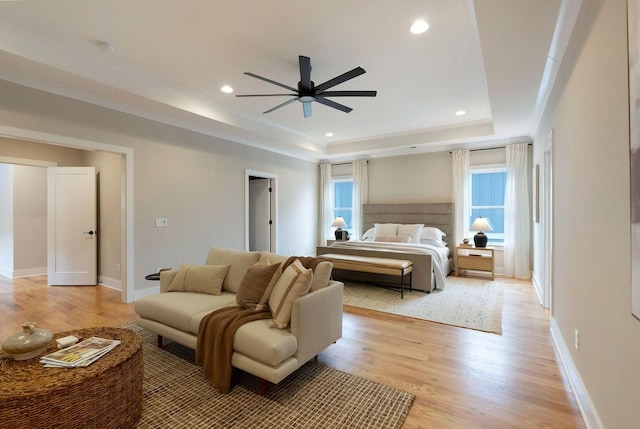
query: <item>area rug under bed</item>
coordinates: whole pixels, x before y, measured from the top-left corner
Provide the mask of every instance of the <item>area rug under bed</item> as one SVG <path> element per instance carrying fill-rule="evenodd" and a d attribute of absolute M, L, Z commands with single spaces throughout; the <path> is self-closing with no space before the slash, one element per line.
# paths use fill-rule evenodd
<path fill-rule="evenodd" d="M 364 283 L 345 282 L 344 295 L 344 304 L 394 314 L 477 330 L 498 334 L 502 335 L 502 314 L 504 287 L 499 281 L 448 276 L 446 287 L 441 290 L 437 289 L 429 293 L 414 291 L 410 294 L 405 290 L 404 299 L 400 298 L 399 292 Z"/>
<path fill-rule="evenodd" d="M 201 368 L 194 364 L 194 354 L 192 350 L 167 340 L 164 349 L 160 349 L 155 345 L 156 335 L 131 323 L 122 326 L 142 333 L 144 359 L 143 414 L 136 428 L 225 428 L 373 428 L 401 428 L 415 398 L 412 394 L 339 371 L 317 362 L 310 362 L 278 384 L 270 386 L 266 396 L 259 396 L 259 380 L 254 376 L 238 371 L 234 389 L 228 394 L 220 394 L 206 379 Z"/>

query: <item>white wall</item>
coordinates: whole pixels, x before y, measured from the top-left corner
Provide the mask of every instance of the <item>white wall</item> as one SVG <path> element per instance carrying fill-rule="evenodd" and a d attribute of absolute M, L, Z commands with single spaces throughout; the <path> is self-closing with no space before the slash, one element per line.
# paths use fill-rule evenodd
<path fill-rule="evenodd" d="M 13 267 L 14 264 L 13 259 L 13 166 L 0 163 L 0 274 L 8 277 L 12 277 Z"/>
<path fill-rule="evenodd" d="M 260 150 L 57 96 L 6 82 L 0 80 L 0 125 L 25 129 L 131 148 L 134 152 L 134 257 L 135 267 L 133 288 L 138 291 L 157 286 L 157 282 L 144 281 L 144 276 L 162 266 L 177 266 L 182 262 L 204 263 L 209 246 L 244 249 L 244 170 L 250 169 L 278 175 L 278 190 L 277 249 L 279 253 L 305 255 L 314 254 L 316 241 L 318 172 L 316 164 Z M 155 217 L 168 218 L 168 228 L 155 228 Z M 4 157 L 13 155 L 0 152 Z"/>
<path fill-rule="evenodd" d="M 13 220 L 14 242 L 14 271 L 13 278 L 46 273 L 47 259 L 47 168 L 21 165 L 13 165 L 13 185 L 14 209 Z"/>
<path fill-rule="evenodd" d="M 577 371 L 576 382 L 586 388 L 586 395 L 578 395 L 586 409 L 590 427 L 621 428 L 636 428 L 640 423 L 640 366 L 640 321 L 631 315 L 629 131 L 626 0 L 607 0 L 602 1 L 585 1 L 545 117 L 536 137 L 535 162 L 543 164 L 544 140 L 552 128 L 554 133 L 553 152 L 553 287 L 552 327 L 569 366 Z M 536 247 L 542 243 L 541 229 L 540 225 L 534 230 Z M 574 329 L 580 332 L 579 351 L 574 348 Z"/>

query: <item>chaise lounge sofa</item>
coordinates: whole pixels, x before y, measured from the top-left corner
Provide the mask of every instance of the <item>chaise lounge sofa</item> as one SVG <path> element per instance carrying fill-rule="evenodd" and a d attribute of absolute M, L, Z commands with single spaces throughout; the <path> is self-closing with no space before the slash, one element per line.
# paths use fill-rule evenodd
<path fill-rule="evenodd" d="M 343 283 L 330 280 L 331 266 L 324 266 L 314 277 L 309 292 L 295 299 L 291 308 L 290 322 L 284 330 L 273 326 L 273 319 L 257 320 L 244 324 L 236 331 L 233 341 L 232 366 L 261 378 L 263 393 L 266 388 L 266 381 L 277 384 L 342 336 Z M 238 251 L 211 247 L 205 265 L 228 266 L 219 295 L 189 291 L 168 291 L 179 270 L 163 271 L 160 276 L 160 293 L 136 300 L 135 309 L 139 316 L 137 324 L 141 327 L 157 334 L 159 347 L 164 337 L 196 350 L 200 321 L 207 315 L 217 309 L 236 305 L 236 295 L 248 269 L 258 263 L 259 259 L 267 258 L 270 264 L 284 262 L 288 257 L 265 252 Z"/>

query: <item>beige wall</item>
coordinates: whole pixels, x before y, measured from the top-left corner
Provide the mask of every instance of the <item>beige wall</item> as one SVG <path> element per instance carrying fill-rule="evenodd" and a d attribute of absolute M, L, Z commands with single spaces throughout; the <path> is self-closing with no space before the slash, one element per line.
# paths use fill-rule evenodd
<path fill-rule="evenodd" d="M 563 64 L 543 125 L 538 131 L 536 142 L 536 162 L 543 163 L 544 138 L 553 128 L 553 291 L 552 326 L 556 323 L 561 342 L 568 351 L 569 363 L 576 368 L 594 407 L 596 423 L 599 418 L 604 428 L 636 428 L 640 423 L 640 366 L 640 322 L 631 315 L 629 140 L 626 24 L 626 2 L 622 0 L 585 1 L 568 53 L 567 63 Z M 580 331 L 580 350 L 573 348 L 574 328 Z M 535 229 L 537 247 L 542 242 L 541 227 Z"/>
<path fill-rule="evenodd" d="M 245 168 L 277 175 L 277 249 L 280 253 L 306 255 L 314 253 L 316 242 L 318 173 L 316 164 L 260 150 L 57 96 L 6 82 L 0 80 L 0 125 L 76 138 L 133 149 L 134 171 L 133 184 L 134 212 L 134 290 L 139 291 L 157 286 L 157 282 L 144 281 L 144 276 L 163 266 L 177 267 L 181 262 L 203 263 L 209 246 L 244 249 L 244 188 Z M 165 228 L 155 228 L 155 217 L 167 217 L 169 226 Z M 0 156 L 12 156 L 10 146 L 5 154 L 0 145 Z"/>

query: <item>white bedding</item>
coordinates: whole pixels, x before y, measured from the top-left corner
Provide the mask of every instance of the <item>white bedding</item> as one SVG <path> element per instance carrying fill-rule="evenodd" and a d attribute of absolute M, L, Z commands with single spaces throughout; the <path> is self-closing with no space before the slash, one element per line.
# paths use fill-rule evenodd
<path fill-rule="evenodd" d="M 436 284 L 434 285 L 439 289 L 444 289 L 446 282 L 446 274 L 449 261 L 449 248 L 445 247 L 438 247 L 426 244 L 412 243 L 380 242 L 371 241 L 336 241 L 329 247 L 350 249 L 373 250 L 382 250 L 400 253 L 411 253 L 426 254 L 432 257 Z"/>

